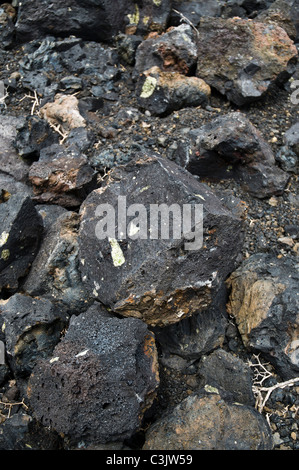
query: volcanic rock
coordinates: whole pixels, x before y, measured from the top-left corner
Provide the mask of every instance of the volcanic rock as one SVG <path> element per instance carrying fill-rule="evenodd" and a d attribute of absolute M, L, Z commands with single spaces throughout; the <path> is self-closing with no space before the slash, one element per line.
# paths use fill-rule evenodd
<path fill-rule="evenodd" d="M 145 410 L 151 406 L 159 382 L 157 357 L 154 336 L 140 319 L 120 319 L 109 314 L 96 302 L 87 312 L 72 317 L 66 335 L 56 347 L 50 360 L 41 360 L 35 368 L 29 380 L 28 395 L 36 418 L 44 425 L 63 433 L 73 442 L 84 442 L 85 444 L 121 441 L 129 437 L 139 429 Z"/>
<path fill-rule="evenodd" d="M 184 107 L 193 107 L 207 104 L 209 98 L 211 93 L 210 87 L 202 80 L 196 77 L 187 77 L 178 72 L 163 72 L 157 67 L 153 67 L 145 72 L 138 79 L 136 91 L 138 104 L 141 109 L 150 111 L 151 115 L 164 115 Z"/>
<path fill-rule="evenodd" d="M 78 244 L 77 239 L 78 235 L 79 217 L 75 212 L 71 212 L 64 210 L 59 206 L 52 206 L 46 207 L 42 206 L 39 211 L 44 217 L 44 225 L 48 228 L 38 253 L 33 263 L 30 271 L 22 287 L 23 291 L 33 296 L 42 296 L 49 299 L 56 304 L 57 302 L 69 313 L 78 313 L 83 310 L 88 306 L 88 296 L 80 278 L 78 255 Z M 60 209 L 57 217 L 52 213 L 55 208 Z M 49 221 L 46 220 L 50 217 Z"/>
<path fill-rule="evenodd" d="M 43 203 L 51 203 L 63 205 L 63 207 L 72 208 L 79 206 L 86 196 L 86 189 L 93 181 L 95 173 L 88 161 L 87 157 L 79 152 L 71 146 L 67 149 L 61 146 L 50 146 L 41 153 L 39 161 L 32 164 L 29 173 L 29 179 L 33 186 L 35 195 L 34 200 Z"/>
<path fill-rule="evenodd" d="M 179 142 L 176 150 L 169 154 L 169 158 L 180 164 L 193 174 L 200 176 L 204 180 L 218 181 L 222 179 L 233 178 L 237 179 L 248 192 L 255 197 L 262 198 L 282 194 L 289 180 L 289 175 L 275 165 L 275 159 L 272 149 L 254 125 L 241 112 L 233 112 L 217 117 L 198 129 L 192 130 L 188 136 L 190 140 L 186 139 Z"/>
<path fill-rule="evenodd" d="M 163 34 L 148 38 L 141 43 L 137 49 L 135 60 L 135 65 L 133 73 L 133 78 L 137 79 L 140 74 L 149 69 L 155 66 L 159 67 L 163 71 L 175 71 L 183 74 L 188 75 L 196 70 L 197 56 L 196 34 L 190 25 L 183 24 L 177 27 L 172 28 Z"/>
<path fill-rule="evenodd" d="M 19 286 L 19 280 L 26 275 L 37 253 L 42 235 L 43 231 L 43 226 L 42 219 L 35 208 L 30 196 L 22 193 L 13 194 L 4 202 L 0 204 L 0 219 L 1 223 L 0 246 L 1 250 L 0 259 L 0 290 L 5 289 L 10 292 L 14 292 Z"/>
<path fill-rule="evenodd" d="M 169 413 L 153 424 L 147 433 L 143 450 L 199 450 L 271 450 L 273 446 L 272 435 L 265 418 L 252 407 L 236 403 L 232 403 L 225 401 L 214 387 L 206 387 L 206 391 L 202 391 L 185 399 Z"/>
<path fill-rule="evenodd" d="M 50 125 L 46 120 L 34 115 L 35 116 L 26 116 L 26 120 L 17 127 L 17 131 L 14 142 L 14 145 L 19 155 L 23 158 L 37 160 L 42 149 L 59 142 L 59 135 L 51 129 Z"/>
<path fill-rule="evenodd" d="M 187 372 L 196 361 L 213 350 L 223 345 L 228 321 L 226 310 L 226 289 L 222 287 L 213 300 L 211 305 L 204 311 L 182 320 L 172 325 L 164 327 L 155 327 L 153 330 L 158 344 L 161 351 L 161 364 L 169 367 Z"/>
<path fill-rule="evenodd" d="M 143 35 L 152 31 L 160 32 L 164 31 L 168 21 L 172 6 L 172 0 L 144 0 L 141 2 L 128 2 L 128 9 L 126 17 L 127 22 L 125 32 L 130 35 L 133 34 Z"/>
<path fill-rule="evenodd" d="M 112 41 L 113 36 L 119 32 L 124 31 L 126 19 L 125 13 L 132 1 L 122 0 L 116 2 L 107 2 L 104 0 L 98 0 L 92 1 L 84 0 L 79 3 L 74 0 L 68 0 L 62 3 L 57 0 L 53 1 L 45 0 L 40 1 L 24 0 L 19 6 L 16 27 L 17 39 L 21 42 L 27 42 L 33 39 L 44 37 L 48 35 L 63 37 L 72 35 L 80 37 L 86 40 L 103 41 Z"/>
<path fill-rule="evenodd" d="M 16 151 L 14 147 L 14 143 L 17 133 L 16 128 L 24 123 L 24 119 L 8 115 L 0 115 L 0 172 L 12 176 L 18 181 L 26 181 L 28 174 L 29 169 L 27 164 L 20 158 Z"/>
<path fill-rule="evenodd" d="M 59 341 L 61 332 L 66 324 L 66 319 L 56 306 L 47 299 L 39 298 L 32 298 L 22 294 L 18 293 L 6 300 L 0 302 L 0 312 L 4 322 L 2 328 L 5 334 L 5 342 L 6 352 L 9 364 L 14 373 L 15 377 L 22 379 L 28 377 L 39 359 L 50 357 L 54 348 Z"/>
<path fill-rule="evenodd" d="M 241 359 L 222 349 L 217 349 L 207 356 L 203 357 L 199 364 L 198 373 L 201 378 L 202 384 L 203 387 L 209 385 L 220 390 L 222 395 L 234 402 L 235 402 L 254 407 L 255 403 L 255 398 L 252 391 L 252 373 L 248 365 L 244 363 Z"/>
<path fill-rule="evenodd" d="M 110 170 L 107 185 L 93 191 L 86 199 L 80 208 L 81 220 L 79 235 L 79 254 L 82 279 L 92 296 L 120 315 L 140 317 L 148 324 L 163 326 L 177 322 L 188 316 L 207 308 L 211 301 L 211 296 L 231 271 L 236 262 L 242 242 L 242 221 L 231 214 L 207 186 L 200 183 L 188 172 L 168 160 L 154 154 L 138 156 L 126 165 Z M 182 217 L 181 208 L 187 204 L 194 217 L 188 228 L 181 223 Z M 162 226 L 151 210 L 164 210 L 164 218 Z M 203 238 L 201 246 L 200 236 L 202 221 L 198 212 L 203 209 Z M 110 222 L 102 218 L 107 208 L 113 211 L 109 213 Z M 176 230 L 172 230 L 171 211 L 173 209 Z M 140 211 L 138 217 L 132 218 Z M 116 211 L 119 216 L 114 218 Z M 108 222 L 109 228 L 104 228 Z"/>
<path fill-rule="evenodd" d="M 228 311 L 235 319 L 244 343 L 247 348 L 261 353 L 275 368 L 281 377 L 286 380 L 298 376 L 299 366 L 298 310 L 298 260 L 292 257 L 280 259 L 270 254 L 263 253 L 253 255 L 242 263 L 240 267 L 228 278 L 227 284 L 231 289 L 230 297 L 228 303 Z"/>
<path fill-rule="evenodd" d="M 295 71 L 295 67 L 298 56 L 297 50 L 293 42 L 282 28 L 275 25 L 261 23 L 235 17 L 227 19 L 217 18 L 203 18 L 198 29 L 198 58 L 197 75 L 239 107 L 240 106 L 262 98 L 272 84 L 284 84 Z"/>

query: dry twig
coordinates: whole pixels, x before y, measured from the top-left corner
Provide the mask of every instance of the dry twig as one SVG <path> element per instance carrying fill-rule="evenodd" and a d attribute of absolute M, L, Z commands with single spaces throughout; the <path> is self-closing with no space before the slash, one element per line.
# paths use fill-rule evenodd
<path fill-rule="evenodd" d="M 6 409 L 7 407 L 8 409 L 8 414 L 9 415 L 5 416 L 1 413 L 0 414 L 7 419 L 10 418 L 11 410 L 13 406 L 22 405 L 27 411 L 28 407 L 24 402 L 24 398 L 21 402 L 12 402 L 14 403 L 0 401 L 0 405 L 4 405 Z"/>
<path fill-rule="evenodd" d="M 280 382 L 270 387 L 266 387 L 262 385 L 265 380 L 273 375 L 266 367 L 267 364 L 262 364 L 259 358 L 259 355 L 253 355 L 257 362 L 253 364 L 250 360 L 248 363 L 249 366 L 254 368 L 254 373 L 252 390 L 256 399 L 255 407 L 261 414 L 272 392 L 277 389 L 283 389 L 294 385 L 299 381 L 299 377 L 294 378 L 283 382 Z"/>

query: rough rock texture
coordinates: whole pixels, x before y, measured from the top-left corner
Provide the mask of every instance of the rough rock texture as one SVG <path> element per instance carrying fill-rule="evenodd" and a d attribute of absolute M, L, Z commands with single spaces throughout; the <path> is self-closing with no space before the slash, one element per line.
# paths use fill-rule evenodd
<path fill-rule="evenodd" d="M 206 308 L 211 303 L 211 294 L 216 292 L 220 284 L 232 270 L 238 256 L 242 239 L 242 221 L 230 213 L 208 187 L 199 183 L 193 176 L 172 162 L 154 155 L 150 156 L 143 155 L 124 166 L 111 170 L 106 186 L 93 191 L 82 204 L 80 212 L 82 218 L 79 233 L 79 253 L 82 278 L 92 295 L 109 307 L 115 312 L 125 316 L 135 316 L 152 325 L 165 325 L 174 323 Z M 174 238 L 170 221 L 169 233 L 153 232 L 159 228 L 159 223 L 153 218 L 147 221 L 153 204 L 157 205 L 166 204 L 166 210 L 174 203 L 179 213 L 177 217 L 182 230 Z M 183 204 L 190 204 L 195 212 L 195 205 L 203 205 L 203 244 L 201 248 L 199 237 L 201 225 L 200 217 L 186 230 L 181 222 Z M 127 222 L 116 219 L 115 233 L 107 235 L 106 230 L 101 231 L 103 213 L 101 204 L 109 204 L 120 216 L 129 211 Z M 125 207 L 118 207 L 118 196 L 126 196 Z M 196 243 L 190 246 L 187 241 L 191 231 L 195 234 L 192 239 Z M 135 210 L 142 210 L 138 217 L 130 218 L 136 215 Z M 142 204 L 142 208 L 134 208 L 133 204 Z M 167 225 L 166 215 L 163 222 Z"/>
<path fill-rule="evenodd" d="M 153 67 L 146 71 L 139 77 L 136 90 L 138 104 L 141 109 L 150 111 L 152 115 L 163 115 L 182 108 L 189 107 L 194 107 L 207 104 L 211 91 L 209 86 L 202 80 L 196 77 L 187 77 L 177 72 L 163 72 L 157 67 Z"/>
<path fill-rule="evenodd" d="M 172 5 L 172 0 L 143 0 L 142 2 L 136 1 L 132 2 L 128 2 L 128 12 L 126 16 L 126 34 L 134 34 L 143 35 L 152 31 L 155 31 L 159 32 L 164 31 L 168 21 Z"/>
<path fill-rule="evenodd" d="M 236 178 L 251 195 L 261 198 L 282 194 L 289 180 L 289 175 L 275 165 L 275 157 L 271 148 L 257 128 L 240 112 L 233 112 L 215 118 L 205 125 L 198 129 L 193 129 L 188 136 L 190 140 L 178 142 L 178 148 L 169 157 L 179 163 L 193 174 L 200 176 L 202 179 L 215 181 L 228 178 Z"/>
<path fill-rule="evenodd" d="M 136 80 L 140 74 L 154 66 L 158 67 L 163 71 L 175 71 L 187 75 L 192 73 L 196 69 L 197 57 L 196 35 L 193 29 L 189 25 L 183 24 L 179 26 L 171 29 L 163 34 L 150 37 L 142 42 L 136 50 L 135 64 L 133 75 Z"/>
<path fill-rule="evenodd" d="M 1 222 L 0 245 L 1 252 L 0 257 L 0 290 L 5 289 L 9 292 L 14 292 L 19 286 L 19 280 L 26 275 L 37 253 L 43 231 L 43 226 L 42 219 L 36 210 L 30 196 L 21 193 L 17 193 L 10 196 L 6 202 L 0 204 L 0 218 Z"/>
<path fill-rule="evenodd" d="M 231 401 L 254 407 L 255 403 L 255 398 L 252 391 L 252 372 L 249 367 L 240 359 L 220 348 L 214 351 L 207 356 L 204 356 L 199 364 L 198 373 L 202 381 L 202 386 L 209 385 L 218 389 L 221 390 L 221 395 L 225 395 L 226 399 L 230 399 Z"/>
<path fill-rule="evenodd" d="M 78 263 L 78 244 L 77 239 L 78 235 L 79 217 L 75 212 L 64 211 L 56 220 L 51 218 L 49 222 L 50 226 L 47 231 L 43 240 L 39 251 L 33 263 L 29 274 L 26 279 L 22 288 L 25 292 L 33 296 L 43 296 L 56 303 L 60 303 L 69 313 L 77 313 L 88 307 L 88 296 L 82 283 Z M 49 208 L 46 208 L 46 214 L 49 213 Z M 42 215 L 45 209 L 41 209 L 40 212 Z M 51 206 L 54 208 L 60 206 Z"/>
<path fill-rule="evenodd" d="M 104 0 L 95 0 L 93 1 L 85 0 L 78 2 L 74 0 L 68 0 L 62 3 L 57 0 L 52 1 L 46 0 L 39 1 L 25 0 L 20 4 L 16 26 L 16 31 L 18 40 L 23 42 L 49 35 L 61 37 L 73 35 L 81 37 L 87 40 L 93 40 L 102 41 L 111 40 L 113 35 L 124 29 L 125 25 L 125 14 L 128 5 L 133 3 L 127 0 L 122 0 L 115 2 L 108 2 Z"/>
<path fill-rule="evenodd" d="M 19 450 L 23 451 L 34 450 L 57 450 L 61 449 L 61 444 L 62 440 L 59 436 L 36 424 L 31 415 L 21 411 L 21 412 L 13 415 L 3 423 L 0 435 L 0 450 L 10 450 L 14 451 Z M 35 438 L 31 438 L 34 434 Z"/>
<path fill-rule="evenodd" d="M 284 83 L 294 73 L 298 55 L 295 45 L 283 29 L 275 25 L 271 25 L 238 18 L 225 19 L 215 18 L 203 18 L 200 24 L 198 40 L 198 60 L 197 75 L 221 93 L 238 106 L 254 101 L 263 97 L 273 83 Z"/>
<path fill-rule="evenodd" d="M 99 443 L 122 440 L 129 437 L 139 429 L 144 412 L 152 404 L 159 382 L 157 356 L 154 337 L 143 322 L 137 319 L 120 319 L 110 315 L 98 304 L 94 304 L 88 311 L 76 317 L 72 317 L 66 335 L 56 347 L 50 360 L 39 361 L 29 380 L 28 394 L 35 416 L 45 426 L 49 426 L 60 433 L 64 433 L 72 442 Z"/>
<path fill-rule="evenodd" d="M 189 371 L 195 362 L 205 354 L 223 345 L 228 320 L 225 306 L 226 298 L 226 289 L 222 287 L 214 298 L 210 307 L 204 311 L 194 315 L 170 326 L 154 328 L 155 337 L 161 351 L 161 363 L 174 369 Z"/>
<path fill-rule="evenodd" d="M 9 3 L 1 4 L 0 11 L 0 36 L 1 44 L 3 48 L 8 48 L 12 46 L 14 39 L 14 34 L 15 30 L 14 21 L 16 14 L 16 10 Z"/>
<path fill-rule="evenodd" d="M 18 181 L 26 181 L 28 174 L 28 167 L 24 161 L 19 157 L 13 144 L 17 134 L 16 127 L 20 125 L 23 121 L 23 119 L 12 116 L 6 115 L 7 116 L 0 115 L 0 172 L 12 176 Z"/>
<path fill-rule="evenodd" d="M 31 165 L 29 172 L 29 179 L 33 187 L 35 195 L 35 201 L 42 203 L 55 203 L 68 208 L 78 207 L 86 196 L 86 188 L 91 185 L 94 178 L 95 173 L 93 169 L 89 164 L 87 157 L 75 148 L 70 148 L 66 149 L 59 146 L 52 146 L 47 148 L 41 154 L 39 160 Z"/>
<path fill-rule="evenodd" d="M 26 120 L 17 127 L 17 132 L 14 141 L 14 145 L 20 157 L 38 160 L 41 150 L 53 144 L 58 143 L 59 139 L 59 135 L 52 130 L 49 123 L 37 116 L 30 116 L 26 116 Z"/>
<path fill-rule="evenodd" d="M 14 373 L 17 378 L 28 378 L 34 367 L 39 359 L 50 357 L 55 346 L 59 341 L 61 332 L 66 323 L 66 319 L 56 306 L 47 299 L 39 298 L 34 298 L 18 293 L 11 297 L 6 301 L 1 301 L 0 306 L 0 312 L 4 323 L 2 326 L 5 336 L 5 348 L 9 364 Z"/>
<path fill-rule="evenodd" d="M 170 413 L 153 425 L 146 435 L 144 450 L 244 450 L 271 450 L 273 446 L 272 436 L 266 421 L 255 409 L 241 404 L 227 402 L 221 398 L 216 389 L 208 388 L 211 392 L 192 395 L 184 400 Z"/>
<path fill-rule="evenodd" d="M 73 95 L 57 94 L 53 103 L 46 103 L 40 110 L 40 114 L 42 118 L 49 122 L 52 126 L 61 127 L 61 132 L 68 132 L 73 129 L 79 127 L 85 127 L 86 125 L 85 119 L 80 115 L 78 99 Z"/>
<path fill-rule="evenodd" d="M 295 257 L 281 260 L 268 254 L 255 254 L 245 261 L 229 278 L 227 283 L 231 290 L 228 306 L 229 313 L 234 316 L 244 343 L 248 348 L 262 353 L 275 367 L 281 377 L 287 379 L 298 376 L 299 366 L 298 309 L 298 282 L 299 278 L 298 271 L 298 261 Z"/>
<path fill-rule="evenodd" d="M 294 0 L 277 0 L 272 3 L 268 9 L 263 11 L 257 16 L 255 20 L 259 22 L 273 24 L 279 26 L 284 29 L 292 40 L 295 40 L 297 35 L 296 27 L 296 23 L 298 20 L 295 15 L 295 6 L 297 2 Z"/>
<path fill-rule="evenodd" d="M 283 137 L 283 144 L 280 148 L 275 157 L 278 162 L 283 170 L 289 172 L 297 174 L 299 173 L 299 122 L 296 122 L 286 131 Z"/>

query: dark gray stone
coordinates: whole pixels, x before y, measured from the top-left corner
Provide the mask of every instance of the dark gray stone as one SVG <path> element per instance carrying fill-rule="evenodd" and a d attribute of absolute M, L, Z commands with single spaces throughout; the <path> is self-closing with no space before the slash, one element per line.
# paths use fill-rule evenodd
<path fill-rule="evenodd" d="M 192 369 L 192 364 L 200 359 L 204 354 L 208 354 L 216 348 L 222 346 L 224 341 L 228 320 L 225 306 L 226 302 L 226 289 L 222 288 L 212 301 L 212 304 L 206 311 L 196 314 L 177 323 L 163 328 L 157 327 L 153 329 L 157 342 L 160 346 L 161 354 L 160 360 L 163 365 L 188 373 L 188 370 Z"/>
<path fill-rule="evenodd" d="M 203 357 L 199 364 L 198 373 L 201 378 L 201 386 L 209 385 L 218 389 L 220 394 L 224 396 L 227 401 L 235 402 L 254 407 L 255 405 L 255 398 L 252 389 L 252 373 L 250 367 L 239 358 L 221 349 L 218 349 L 207 356 Z"/>
<path fill-rule="evenodd" d="M 152 404 L 159 381 L 158 377 L 156 349 L 153 335 L 142 321 L 137 319 L 120 319 L 111 315 L 98 304 L 94 304 L 87 312 L 72 317 L 66 335 L 56 347 L 50 360 L 43 360 L 38 363 L 29 380 L 28 394 L 34 415 L 43 425 L 64 434 L 71 442 L 88 444 L 121 441 L 129 437 L 139 429 L 144 412 Z"/>
<path fill-rule="evenodd" d="M 15 377 L 21 380 L 28 378 L 39 359 L 51 356 L 53 350 L 60 338 L 61 332 L 66 324 L 66 318 L 62 312 L 51 302 L 47 299 L 39 298 L 34 298 L 18 293 L 11 297 L 6 301 L 2 301 L 0 305 L 0 312 L 4 323 L 5 343 L 5 347 L 8 363 L 13 372 Z"/>
<path fill-rule="evenodd" d="M 49 222 L 44 222 L 47 228 L 47 231 L 41 245 L 38 253 L 32 265 L 30 272 L 25 281 L 22 287 L 23 291 L 33 296 L 43 296 L 55 303 L 59 303 L 69 314 L 78 313 L 87 308 L 90 302 L 86 289 L 82 282 L 79 269 L 78 250 L 78 244 L 77 240 L 78 234 L 79 218 L 76 213 L 67 211 L 59 206 L 52 206 L 57 207 L 59 215 L 54 220 L 51 214 Z M 40 214 L 44 212 L 43 205 L 39 210 Z M 49 213 L 49 208 L 46 213 Z"/>
<path fill-rule="evenodd" d="M 217 117 L 198 129 L 194 129 L 189 133 L 188 138 L 179 142 L 176 149 L 169 153 L 169 157 L 192 173 L 204 179 L 215 181 L 234 177 L 254 197 L 261 198 L 282 194 L 289 180 L 289 175 L 275 165 L 275 158 L 271 148 L 258 130 L 247 118 L 243 113 L 233 112 Z"/>
<path fill-rule="evenodd" d="M 281 259 L 266 253 L 258 253 L 245 260 L 242 264 L 227 280 L 227 285 L 231 290 L 228 305 L 228 311 L 234 316 L 244 343 L 249 350 L 261 353 L 265 359 L 273 365 L 280 376 L 285 380 L 298 376 L 299 367 L 298 312 L 298 282 L 299 278 L 298 269 L 298 259 L 294 257 L 285 257 Z"/>
<path fill-rule="evenodd" d="M 242 242 L 242 221 L 231 214 L 208 187 L 200 183 L 188 172 L 168 160 L 156 155 L 140 155 L 126 165 L 114 169 L 110 172 L 107 184 L 91 193 L 80 207 L 81 221 L 79 235 L 79 254 L 82 279 L 92 296 L 102 302 L 116 312 L 125 316 L 137 316 L 150 324 L 163 326 L 179 321 L 188 316 L 207 308 L 213 295 L 223 280 L 231 271 L 236 262 Z M 166 204 L 166 210 L 172 204 L 177 204 L 176 208 L 181 212 L 183 204 L 189 204 L 194 212 L 196 205 L 203 205 L 203 247 L 195 244 L 191 246 L 185 245 L 188 236 L 185 230 L 181 231 L 181 238 L 172 238 L 172 225 L 170 221 L 169 238 L 151 238 L 150 231 L 154 222 L 135 230 L 132 215 L 128 216 L 126 224 L 132 222 L 129 228 L 119 226 L 117 216 L 115 222 L 115 237 L 109 234 L 110 242 L 105 234 L 102 240 L 95 234 L 101 219 L 96 214 L 98 205 L 107 203 L 118 212 L 118 196 L 125 196 L 127 209 L 134 203 L 142 204 L 144 214 L 147 222 L 152 204 Z M 192 219 L 191 224 L 193 233 L 199 234 L 200 221 L 196 228 Z"/>
<path fill-rule="evenodd" d="M 17 128 L 17 134 L 14 143 L 14 145 L 19 155 L 24 158 L 37 160 L 42 149 L 59 142 L 59 134 L 53 131 L 47 121 L 37 116 L 28 116 L 25 123 Z"/>
<path fill-rule="evenodd" d="M 12 176 L 15 180 L 24 182 L 28 177 L 29 166 L 19 157 L 13 144 L 17 134 L 16 128 L 24 123 L 25 119 L 8 115 L 0 115 L 0 172 L 6 175 Z"/>
<path fill-rule="evenodd" d="M 73 0 L 68 0 L 62 3 L 57 0 L 53 1 L 45 0 L 40 1 L 24 0 L 19 7 L 16 27 L 17 39 L 21 42 L 27 42 L 33 39 L 43 37 L 50 35 L 61 37 L 75 35 L 87 40 L 104 41 L 111 41 L 114 35 L 121 31 L 124 31 L 125 23 L 125 14 L 132 1 L 122 0 L 115 2 L 108 2 L 104 0 L 84 0 L 80 2 Z"/>
<path fill-rule="evenodd" d="M 0 219 L 1 223 L 0 246 L 1 250 L 0 259 L 0 290 L 5 289 L 9 292 L 14 292 L 19 286 L 19 280 L 26 275 L 37 253 L 42 235 L 43 231 L 43 226 L 42 219 L 35 208 L 30 196 L 22 193 L 17 193 L 10 196 L 8 200 L 0 205 Z"/>

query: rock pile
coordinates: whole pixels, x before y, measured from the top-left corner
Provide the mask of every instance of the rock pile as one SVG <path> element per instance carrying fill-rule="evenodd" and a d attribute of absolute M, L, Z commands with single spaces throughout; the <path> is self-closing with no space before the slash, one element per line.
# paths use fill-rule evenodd
<path fill-rule="evenodd" d="M 240 450 L 299 449 L 298 236 L 298 118 L 293 91 L 298 78 L 298 10 L 297 1 L 197 1 L 183 0 L 75 1 L 22 0 L 1 4 L 0 14 L 0 342 L 6 360 L 0 363 L 0 450 L 47 449 Z M 263 392 L 274 392 L 263 402 Z"/>

